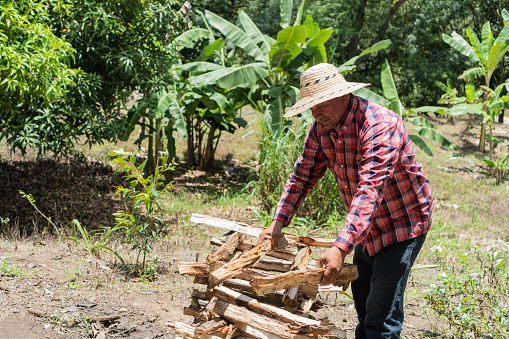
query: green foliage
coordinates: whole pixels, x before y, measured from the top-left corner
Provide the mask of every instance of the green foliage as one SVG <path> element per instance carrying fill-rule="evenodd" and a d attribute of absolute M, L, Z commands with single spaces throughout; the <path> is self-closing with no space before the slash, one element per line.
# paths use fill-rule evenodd
<path fill-rule="evenodd" d="M 311 119 L 303 120 L 303 126 L 285 127 L 281 133 L 265 133 L 261 140 L 258 158 L 259 164 L 256 169 L 259 179 L 253 186 L 253 190 L 258 196 L 262 204 L 262 208 L 268 213 L 272 213 L 283 192 L 285 184 L 289 176 L 293 171 L 295 161 L 302 152 L 307 131 L 311 123 Z M 335 215 L 340 218 L 346 214 L 345 208 L 332 172 L 327 171 L 326 175 L 318 182 L 314 189 L 310 191 L 306 199 L 299 209 L 292 224 L 301 224 L 310 229 L 325 224 L 332 224 L 338 220 L 329 220 L 330 216 Z M 298 218 L 311 219 L 312 221 L 307 222 Z"/>
<path fill-rule="evenodd" d="M 10 263 L 6 260 L 1 259 L 0 262 L 0 276 L 15 277 L 19 277 L 26 276 L 28 275 L 26 271 L 20 265 L 16 264 L 12 264 Z"/>
<path fill-rule="evenodd" d="M 13 151 L 18 149 L 23 153 L 29 148 L 38 149 L 40 154 L 48 151 L 67 153 L 72 146 L 71 142 L 79 126 L 73 123 L 74 116 L 69 111 L 53 111 L 64 104 L 69 88 L 75 86 L 82 73 L 69 67 L 74 51 L 70 44 L 61 38 L 57 37 L 44 20 L 47 19 L 46 8 L 43 4 L 35 1 L 24 2 L 0 1 L 0 140 L 4 138 Z"/>
<path fill-rule="evenodd" d="M 59 237 L 61 237 L 61 233 L 56 225 L 52 222 L 51 218 L 49 218 L 40 211 L 36 205 L 35 200 L 31 194 L 27 194 L 20 190 L 19 192 L 22 197 L 27 199 L 32 206 L 34 207 L 37 212 L 47 220 L 49 224 L 51 224 L 53 228 L 58 236 Z"/>
<path fill-rule="evenodd" d="M 504 26 L 497 38 L 494 38 L 490 24 L 488 21 L 482 26 L 481 41 L 470 27 L 466 29 L 466 33 L 469 39 L 468 43 L 462 36 L 455 32 L 450 36 L 446 34 L 442 35 L 443 40 L 457 51 L 469 59 L 475 66 L 464 71 L 460 77 L 466 81 L 469 82 L 479 77 L 484 77 L 484 95 L 482 99 L 484 113 L 483 115 L 479 146 L 481 152 L 485 152 L 486 125 L 489 121 L 494 119 L 494 113 L 500 111 L 500 108 L 496 109 L 490 109 L 490 105 L 493 100 L 497 100 L 500 92 L 497 94 L 497 98 L 493 98 L 493 92 L 490 88 L 492 75 L 503 60 L 505 55 L 509 50 L 509 26 L 504 18 Z M 502 15 L 505 18 L 509 18 L 509 12 L 503 8 Z M 492 128 L 492 122 L 489 127 Z"/>
<path fill-rule="evenodd" d="M 484 162 L 491 171 L 493 175 L 496 179 L 496 185 L 500 185 L 502 179 L 506 177 L 509 172 L 509 166 L 508 159 L 509 153 L 504 154 L 506 155 L 501 155 L 493 160 L 487 159 L 483 159 Z"/>
<path fill-rule="evenodd" d="M 145 267 L 146 257 L 152 250 L 153 243 L 157 239 L 158 227 L 164 223 L 162 217 L 165 212 L 160 205 L 161 194 L 169 190 L 173 182 L 165 184 L 166 179 L 164 173 L 168 171 L 173 171 L 178 163 L 168 161 L 168 152 L 160 157 L 154 173 L 144 178 L 143 171 L 147 163 L 147 159 L 140 166 L 135 166 L 136 156 L 121 150 L 111 151 L 109 155 L 112 159 L 112 163 L 116 164 L 120 166 L 116 172 L 125 172 L 128 174 L 124 178 L 131 183 L 129 187 L 118 187 L 116 193 L 129 201 L 130 206 L 113 214 L 117 223 L 117 228 L 121 228 L 127 237 L 126 242 L 131 245 L 130 251 L 137 251 L 135 267 L 135 271 L 141 276 L 145 273 Z M 145 213 L 144 218 L 139 217 L 139 213 Z M 144 256 L 140 263 L 140 255 Z"/>
<path fill-rule="evenodd" d="M 122 264 L 125 264 L 123 259 L 119 253 L 108 245 L 110 241 L 109 237 L 113 233 L 119 229 L 119 227 L 105 228 L 103 232 L 99 232 L 95 238 L 92 232 L 88 232 L 86 228 L 82 227 L 80 222 L 75 219 L 71 221 L 72 232 L 70 236 L 66 236 L 65 238 L 73 241 L 78 245 L 82 246 L 85 250 L 91 253 L 97 257 L 99 257 L 102 250 L 107 250 L 111 252 L 120 260 Z M 81 235 L 81 240 L 78 236 L 78 232 L 75 230 L 79 230 L 79 235 Z"/>
<path fill-rule="evenodd" d="M 410 139 L 429 156 L 433 156 L 432 151 L 422 137 L 428 138 L 436 142 L 442 147 L 453 150 L 457 147 L 438 131 L 434 125 L 428 120 L 420 116 L 410 116 L 414 113 L 430 110 L 432 108 L 424 107 L 407 110 L 402 104 L 399 98 L 397 89 L 395 85 L 390 67 L 386 60 L 382 67 L 382 75 L 381 73 L 382 86 L 385 98 L 378 95 L 364 88 L 356 92 L 355 94 L 384 106 L 385 106 L 400 116 L 404 122 L 407 121 L 420 127 L 413 128 L 418 134 L 409 134 Z"/>
<path fill-rule="evenodd" d="M 435 251 L 437 263 L 441 272 L 438 276 L 439 284 L 431 286 L 426 295 L 427 303 L 438 315 L 442 316 L 450 327 L 455 337 L 468 338 L 507 338 L 509 334 L 509 279 L 507 261 L 507 252 L 497 251 L 483 253 L 477 248 L 472 248 L 470 252 L 462 254 L 456 264 L 448 264 L 440 246 L 436 246 L 431 249 Z"/>

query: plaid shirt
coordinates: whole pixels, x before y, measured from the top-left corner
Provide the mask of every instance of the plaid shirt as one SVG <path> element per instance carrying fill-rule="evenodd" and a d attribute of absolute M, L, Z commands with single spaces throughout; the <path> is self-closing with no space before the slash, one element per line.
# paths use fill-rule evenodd
<path fill-rule="evenodd" d="M 287 225 L 310 190 L 325 173 L 327 167 L 332 171 L 348 212 L 345 224 L 333 245 L 351 254 L 355 246 L 361 243 L 366 247 L 369 255 L 373 255 L 385 246 L 410 239 L 425 233 L 431 228 L 432 200 L 430 185 L 421 167 L 415 160 L 415 154 L 404 125 L 399 116 L 386 108 L 352 94 L 349 105 L 335 130 L 326 129 L 321 123 L 315 121 L 308 133 L 302 153 L 296 162 L 294 171 L 290 176 L 273 217 Z"/>

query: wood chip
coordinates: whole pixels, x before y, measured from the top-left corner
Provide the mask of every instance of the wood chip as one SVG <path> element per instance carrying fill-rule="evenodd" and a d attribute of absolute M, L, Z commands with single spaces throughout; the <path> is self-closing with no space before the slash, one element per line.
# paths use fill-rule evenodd
<path fill-rule="evenodd" d="M 46 317 L 46 312 L 38 310 L 32 309 L 27 309 L 27 312 L 36 316 L 42 317 Z"/>

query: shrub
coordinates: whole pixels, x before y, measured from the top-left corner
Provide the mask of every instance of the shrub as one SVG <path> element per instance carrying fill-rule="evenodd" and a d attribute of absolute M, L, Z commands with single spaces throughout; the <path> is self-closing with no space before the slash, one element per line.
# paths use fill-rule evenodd
<path fill-rule="evenodd" d="M 438 277 L 440 284 L 431 286 L 426 295 L 427 303 L 434 311 L 445 319 L 455 337 L 466 338 L 509 338 L 509 283 L 507 259 L 503 257 L 503 252 L 499 250 L 492 252 L 484 253 L 474 246 L 469 253 L 464 253 L 456 265 L 451 265 L 445 261 L 442 255 L 442 249 L 438 246 L 433 247 L 441 272 Z"/>
<path fill-rule="evenodd" d="M 258 183 L 252 187 L 254 192 L 259 195 L 263 210 L 267 212 L 272 212 L 280 198 L 287 180 L 294 168 L 295 162 L 301 153 L 304 145 L 304 141 L 310 126 L 312 122 L 304 120 L 289 127 L 284 127 L 281 133 L 264 133 L 261 137 L 257 171 L 259 178 Z M 308 196 L 298 210 L 296 217 L 310 218 L 315 221 L 315 225 L 325 223 L 330 215 L 345 215 L 346 211 L 332 172 L 327 171 L 325 175 L 310 192 Z"/>

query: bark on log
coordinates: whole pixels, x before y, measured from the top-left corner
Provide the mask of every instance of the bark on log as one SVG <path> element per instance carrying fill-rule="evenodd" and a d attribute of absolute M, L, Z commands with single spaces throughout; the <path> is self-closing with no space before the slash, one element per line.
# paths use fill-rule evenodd
<path fill-rule="evenodd" d="M 298 334 L 298 331 L 296 327 L 286 323 L 249 311 L 247 308 L 228 303 L 217 298 L 213 298 L 207 307 L 208 310 L 222 317 L 239 325 L 239 323 L 244 324 L 263 331 L 274 334 L 279 337 L 285 339 L 306 339 L 309 337 Z M 242 331 L 243 329 L 236 326 L 238 328 Z"/>
<path fill-rule="evenodd" d="M 311 285 L 320 284 L 325 268 L 320 268 L 306 271 L 297 271 L 284 273 L 270 277 L 258 277 L 252 278 L 250 284 L 257 295 L 268 293 L 295 286 L 306 285 Z M 356 266 L 351 264 L 344 264 L 343 269 L 342 269 L 338 278 L 333 284 L 343 286 L 348 282 L 358 278 L 358 274 Z"/>
<path fill-rule="evenodd" d="M 217 251 L 207 256 L 206 263 L 210 265 L 220 260 L 222 260 L 229 256 L 234 249 L 238 247 L 238 245 L 244 241 L 244 234 L 237 232 L 232 235 Z"/>
<path fill-rule="evenodd" d="M 274 258 L 286 260 L 294 262 L 293 261 L 295 260 L 295 256 L 296 254 L 291 251 L 287 250 L 278 250 L 274 251 L 270 251 L 266 253 L 266 256 L 269 256 Z M 254 245 L 254 244 L 246 242 L 245 242 L 238 244 L 237 249 L 240 250 L 245 251 L 250 249 L 255 246 Z M 225 243 L 219 239 L 215 238 L 212 238 L 210 242 L 211 245 L 220 246 L 221 246 Z"/>
<path fill-rule="evenodd" d="M 226 263 L 222 261 L 217 261 L 219 262 L 214 262 L 210 265 L 206 263 L 200 262 L 184 262 L 179 265 L 179 274 L 183 275 L 183 274 L 203 276 L 201 275 L 208 275 L 210 272 L 215 270 L 226 264 Z"/>
<path fill-rule="evenodd" d="M 271 246 L 270 239 L 266 239 L 245 253 L 237 259 L 228 263 L 209 274 L 209 283 L 213 285 L 218 285 L 230 278 L 234 277 L 240 273 L 246 270 L 250 267 L 254 265 L 270 250 Z"/>

